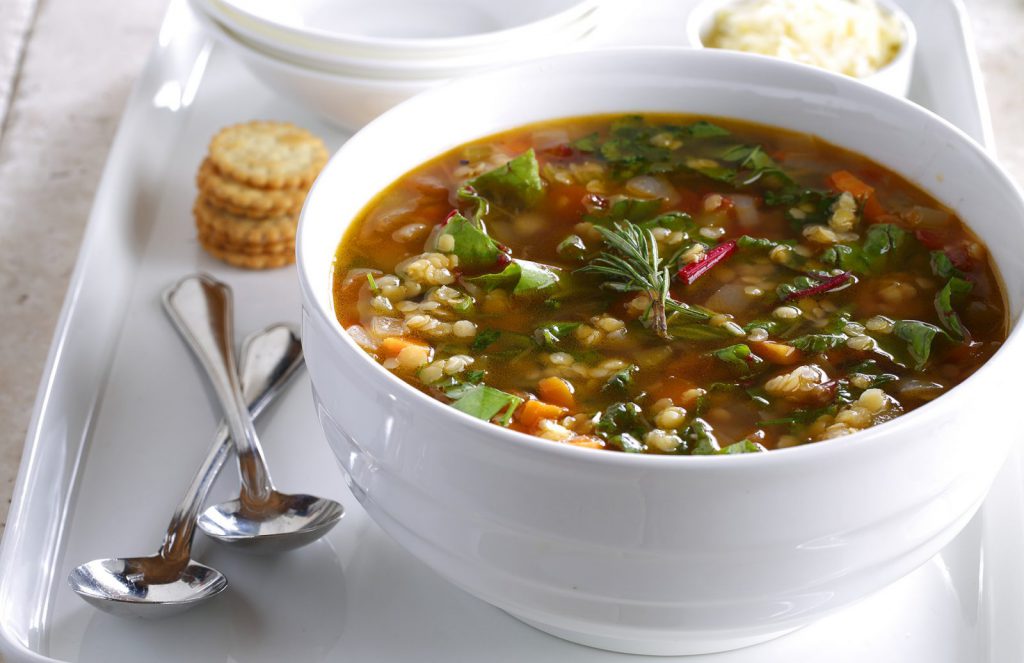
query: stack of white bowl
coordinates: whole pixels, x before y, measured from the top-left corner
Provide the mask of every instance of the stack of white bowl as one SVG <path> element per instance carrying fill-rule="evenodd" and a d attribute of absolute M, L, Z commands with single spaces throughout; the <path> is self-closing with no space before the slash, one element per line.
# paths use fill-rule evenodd
<path fill-rule="evenodd" d="M 252 73 L 276 90 L 348 129 L 357 129 L 391 106 L 423 90 L 469 72 L 574 49 L 596 27 L 598 0 L 323 0 L 191 0 L 195 9 L 218 40 L 243 60 Z"/>

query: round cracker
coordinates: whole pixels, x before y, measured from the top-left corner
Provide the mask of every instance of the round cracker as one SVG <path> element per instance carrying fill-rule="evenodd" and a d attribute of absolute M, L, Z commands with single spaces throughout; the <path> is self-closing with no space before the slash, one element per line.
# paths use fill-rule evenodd
<path fill-rule="evenodd" d="M 218 171 L 237 181 L 257 187 L 277 189 L 286 188 L 300 188 L 310 185 L 326 162 L 328 154 L 322 140 L 307 131 L 289 123 L 266 121 L 253 121 L 224 128 L 212 138 L 209 148 L 209 158 Z"/>
<path fill-rule="evenodd" d="M 264 244 L 234 243 L 224 236 L 214 234 L 203 228 L 199 228 L 197 236 L 201 244 L 214 247 L 221 251 L 251 255 L 270 255 L 283 253 L 294 252 L 295 246 L 294 241 L 288 241 Z"/>
<path fill-rule="evenodd" d="M 196 201 L 193 210 L 197 226 L 201 229 L 208 228 L 211 234 L 223 237 L 229 242 L 236 244 L 263 244 L 287 241 L 294 241 L 297 222 L 297 214 L 283 215 L 261 219 L 256 219 L 234 214 L 216 207 L 201 195 Z"/>
<path fill-rule="evenodd" d="M 198 172 L 196 180 L 200 193 L 218 207 L 233 214 L 253 218 L 263 218 L 297 213 L 301 208 L 309 187 L 294 189 L 263 189 L 250 186 L 225 176 L 218 172 L 208 157 L 203 162 Z"/>
<path fill-rule="evenodd" d="M 295 259 L 294 251 L 256 255 L 226 250 L 214 244 L 207 244 L 199 241 L 205 251 L 214 257 L 236 267 L 255 270 L 279 268 L 294 263 Z"/>

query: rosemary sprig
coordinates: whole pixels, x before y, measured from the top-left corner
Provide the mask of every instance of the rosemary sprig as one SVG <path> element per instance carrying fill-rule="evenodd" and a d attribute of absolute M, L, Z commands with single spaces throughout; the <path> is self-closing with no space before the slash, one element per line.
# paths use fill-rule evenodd
<path fill-rule="evenodd" d="M 671 277 L 670 269 L 661 258 L 656 240 L 651 232 L 626 220 L 615 224 L 614 229 L 596 226 L 609 250 L 601 253 L 588 264 L 577 271 L 595 275 L 603 278 L 602 287 L 618 292 L 640 292 L 646 294 L 652 304 L 641 319 L 659 338 L 672 339 L 668 329 L 668 313 L 693 321 L 705 322 L 711 316 L 700 309 L 673 299 L 669 292 Z"/>

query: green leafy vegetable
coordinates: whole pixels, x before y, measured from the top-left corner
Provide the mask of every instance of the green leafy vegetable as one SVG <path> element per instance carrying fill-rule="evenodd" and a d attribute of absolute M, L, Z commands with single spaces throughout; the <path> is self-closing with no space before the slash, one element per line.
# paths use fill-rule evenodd
<path fill-rule="evenodd" d="M 714 434 L 711 426 L 704 420 L 698 417 L 693 419 L 692 421 L 682 433 L 681 437 L 687 442 L 687 446 L 692 449 L 691 455 L 709 455 L 718 453 L 720 450 L 720 446 Z"/>
<path fill-rule="evenodd" d="M 898 226 L 891 224 L 875 224 L 868 229 L 862 250 L 865 263 L 871 272 L 878 273 L 897 267 L 902 263 L 912 237 L 908 232 Z"/>
<path fill-rule="evenodd" d="M 804 274 L 796 277 L 790 283 L 780 283 L 776 288 L 776 293 L 779 301 L 785 301 L 790 298 L 793 294 L 813 287 L 819 284 L 820 281 Z"/>
<path fill-rule="evenodd" d="M 484 274 L 472 277 L 465 277 L 465 281 L 489 291 L 500 288 L 510 289 L 516 295 L 524 296 L 534 294 L 546 290 L 559 282 L 559 269 L 531 261 L 514 259 L 500 272 Z"/>
<path fill-rule="evenodd" d="M 526 260 L 516 259 L 512 263 L 519 266 L 521 275 L 513 290 L 513 294 L 522 296 L 535 294 L 550 288 L 559 282 L 558 269 L 553 267 Z"/>
<path fill-rule="evenodd" d="M 534 338 L 537 342 L 541 346 L 553 349 L 557 348 L 564 342 L 570 338 L 573 331 L 579 327 L 581 323 L 577 322 L 549 322 L 537 328 L 534 333 Z"/>
<path fill-rule="evenodd" d="M 464 281 L 476 285 L 489 292 L 499 288 L 513 288 L 520 280 L 522 273 L 521 267 L 516 261 L 512 261 L 500 272 L 484 274 L 472 277 L 464 277 Z"/>
<path fill-rule="evenodd" d="M 700 120 L 684 127 L 684 131 L 692 138 L 706 138 L 724 136 L 730 135 L 730 132 L 723 128 L 703 120 Z"/>
<path fill-rule="evenodd" d="M 532 148 L 501 166 L 467 182 L 476 190 L 486 196 L 491 196 L 503 203 L 527 207 L 531 207 L 539 201 L 543 194 L 544 185 L 539 172 L 539 166 Z"/>
<path fill-rule="evenodd" d="M 875 224 L 868 228 L 864 242 L 861 246 L 840 244 L 831 247 L 822 253 L 821 260 L 825 263 L 858 274 L 877 274 L 898 268 L 906 258 L 913 236 L 901 227 L 891 224 Z"/>
<path fill-rule="evenodd" d="M 606 439 L 615 434 L 626 432 L 641 440 L 645 433 L 651 430 L 651 426 L 643 416 L 640 406 L 633 402 L 617 402 L 608 406 L 600 415 L 593 430 Z"/>
<path fill-rule="evenodd" d="M 473 225 L 481 229 L 483 228 L 482 220 L 489 211 L 489 203 L 484 197 L 480 196 L 472 186 L 465 185 L 460 187 L 456 194 L 458 199 L 464 201 L 468 202 L 474 205 L 474 209 L 469 218 Z"/>
<path fill-rule="evenodd" d="M 928 323 L 914 320 L 901 320 L 895 322 L 892 333 L 897 337 L 905 341 L 908 345 L 908 351 L 913 363 L 914 370 L 922 370 L 929 358 L 933 341 L 936 335 L 942 332 L 940 328 Z"/>
<path fill-rule="evenodd" d="M 791 185 L 775 190 L 768 189 L 764 193 L 764 200 L 766 205 L 770 207 L 785 207 L 786 218 L 795 226 L 825 223 L 830 218 L 832 208 L 839 195 L 825 191 Z"/>
<path fill-rule="evenodd" d="M 631 365 L 619 371 L 618 371 L 611 376 L 602 387 L 602 391 L 623 392 L 627 392 L 633 384 L 633 375 L 639 371 L 639 367 L 635 365 Z"/>
<path fill-rule="evenodd" d="M 450 235 L 454 240 L 454 246 L 449 252 L 459 257 L 459 267 L 470 271 L 490 268 L 496 265 L 502 252 L 496 242 L 488 236 L 484 230 L 459 213 L 455 213 L 444 227 L 443 232 L 438 236 Z"/>
<path fill-rule="evenodd" d="M 792 339 L 789 344 L 800 350 L 811 353 L 821 353 L 827 350 L 843 346 L 848 339 L 848 335 L 841 333 L 831 333 L 827 334 L 809 334 Z"/>
<path fill-rule="evenodd" d="M 871 378 L 867 388 L 875 388 L 899 379 L 897 375 L 883 371 L 875 360 L 868 359 L 846 369 L 847 374 L 851 376 L 858 374 Z"/>
<path fill-rule="evenodd" d="M 596 154 L 609 163 L 615 176 L 623 179 L 637 175 L 667 173 L 684 168 L 683 156 L 679 150 L 686 141 L 707 141 L 730 134 L 725 129 L 704 121 L 698 121 L 688 125 L 659 125 L 647 123 L 642 116 L 628 116 L 615 121 L 604 138 L 597 134 L 591 134 L 572 143 L 574 148 L 583 152 Z"/>
<path fill-rule="evenodd" d="M 646 446 L 629 432 L 613 436 L 608 440 L 611 444 L 617 447 L 622 451 L 629 453 L 642 453 L 646 450 Z"/>
<path fill-rule="evenodd" d="M 777 179 L 779 183 L 785 184 L 791 181 L 772 158 L 767 154 L 761 146 L 739 145 L 728 148 L 722 152 L 721 158 L 728 162 L 736 163 L 739 171 L 734 176 L 737 184 L 749 185 L 764 177 L 772 176 Z"/>
<path fill-rule="evenodd" d="M 497 341 L 502 334 L 499 330 L 493 329 L 484 329 L 477 333 L 470 347 L 472 351 L 479 352 L 485 350 L 496 341 Z"/>
<path fill-rule="evenodd" d="M 973 283 L 956 276 L 952 276 L 945 285 L 936 295 L 934 301 L 939 320 L 953 339 L 961 342 L 970 337 L 969 332 L 963 324 L 954 308 L 954 300 L 960 300 L 972 291 Z"/>
<path fill-rule="evenodd" d="M 736 344 L 711 352 L 712 356 L 728 365 L 733 371 L 741 375 L 749 375 L 758 367 L 764 363 L 762 358 L 752 352 L 748 346 L 744 344 Z"/>
<path fill-rule="evenodd" d="M 656 217 L 662 206 L 662 199 L 649 199 L 623 198 L 613 203 L 608 209 L 583 216 L 585 221 L 608 227 L 612 227 L 615 223 L 626 220 L 638 224 Z"/>
<path fill-rule="evenodd" d="M 949 279 L 953 277 L 963 278 L 964 274 L 954 266 L 947 254 L 943 251 L 930 251 L 930 265 L 933 273 L 938 277 L 942 279 Z"/>
<path fill-rule="evenodd" d="M 556 251 L 559 256 L 565 260 L 572 261 L 580 261 L 584 259 L 587 252 L 587 248 L 582 238 L 572 233 L 562 240 L 557 246 Z"/>
<path fill-rule="evenodd" d="M 715 454 L 727 455 L 766 452 L 767 450 L 763 445 L 746 439 L 732 444 L 718 450 Z"/>
<path fill-rule="evenodd" d="M 508 426 L 515 410 L 523 402 L 522 398 L 485 385 L 475 385 L 463 392 L 459 398 L 452 402 L 452 407 L 485 421 L 490 421 L 500 413 L 504 413 L 499 420 L 500 425 Z"/>
<path fill-rule="evenodd" d="M 684 238 L 697 233 L 698 227 L 696 223 L 690 215 L 684 212 L 676 211 L 671 211 L 647 220 L 643 221 L 639 224 L 642 228 L 648 229 L 663 228 L 673 231 L 679 231 L 684 233 Z"/>

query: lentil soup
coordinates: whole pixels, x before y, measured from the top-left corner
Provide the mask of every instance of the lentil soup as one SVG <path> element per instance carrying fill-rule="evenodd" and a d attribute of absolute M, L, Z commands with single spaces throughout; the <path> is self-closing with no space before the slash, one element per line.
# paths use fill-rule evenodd
<path fill-rule="evenodd" d="M 678 115 L 578 117 L 527 126 L 461 146 L 413 170 L 375 198 L 349 228 L 337 251 L 332 279 L 337 318 L 354 340 L 394 375 L 444 403 L 484 420 L 560 443 L 635 453 L 672 454 L 752 453 L 839 437 L 893 418 L 936 398 L 972 374 L 1005 341 L 1007 324 L 1002 292 L 986 250 L 953 213 L 897 174 L 818 138 L 753 124 Z"/>

